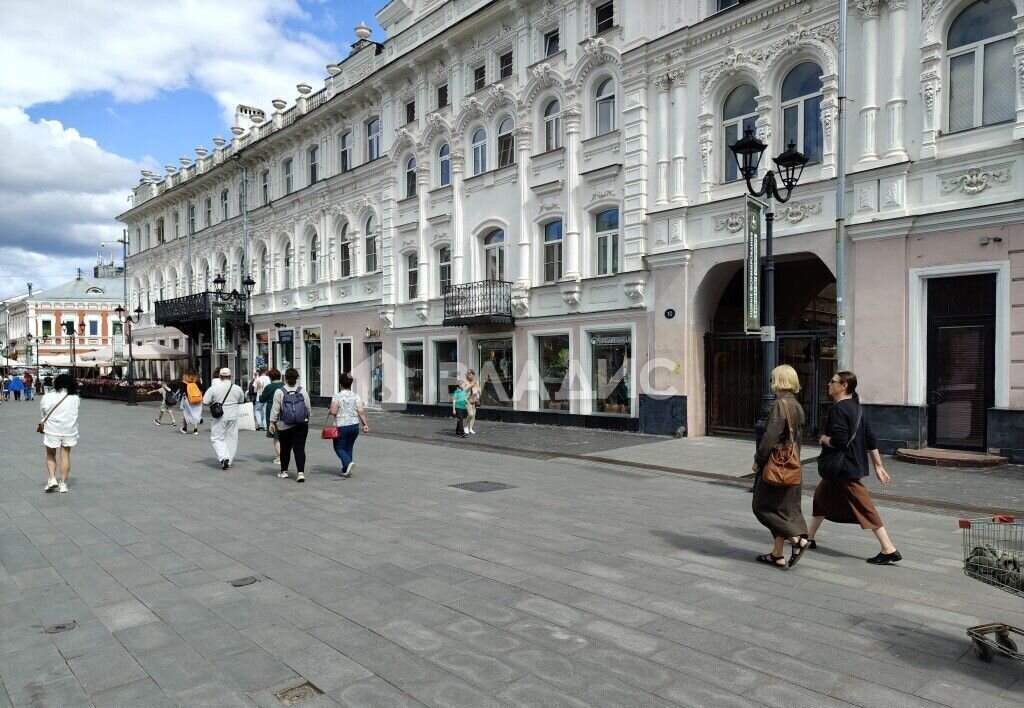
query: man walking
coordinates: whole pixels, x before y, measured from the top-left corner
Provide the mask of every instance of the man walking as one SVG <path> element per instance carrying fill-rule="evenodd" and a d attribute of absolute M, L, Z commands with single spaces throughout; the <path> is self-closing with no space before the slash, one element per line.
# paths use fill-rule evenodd
<path fill-rule="evenodd" d="M 211 416 L 214 420 L 211 430 L 210 440 L 223 470 L 230 468 L 237 449 L 238 437 L 238 419 L 240 415 L 240 407 L 245 401 L 245 395 L 242 389 L 233 383 L 231 369 L 221 368 L 219 374 L 219 380 L 212 383 L 203 397 L 203 404 L 209 406 Z"/>
<path fill-rule="evenodd" d="M 268 374 L 268 368 L 264 366 L 258 369 L 254 383 L 255 392 L 254 409 L 255 422 L 257 430 L 265 430 L 268 426 L 266 419 L 266 407 L 260 400 L 265 388 L 272 382 Z"/>

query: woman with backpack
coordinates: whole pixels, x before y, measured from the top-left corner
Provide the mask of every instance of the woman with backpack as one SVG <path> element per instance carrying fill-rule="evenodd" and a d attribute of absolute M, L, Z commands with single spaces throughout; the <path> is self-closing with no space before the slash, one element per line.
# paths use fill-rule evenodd
<path fill-rule="evenodd" d="M 160 386 L 147 394 L 160 396 L 160 408 L 158 417 L 153 421 L 157 426 L 162 425 L 162 420 L 166 412 L 170 417 L 172 426 L 176 426 L 176 420 L 172 409 L 178 404 L 179 399 L 177 393 L 174 389 L 174 383 L 169 381 L 161 381 Z"/>
<path fill-rule="evenodd" d="M 198 435 L 203 413 L 203 392 L 199 384 L 198 374 L 193 370 L 186 370 L 182 376 L 182 384 L 181 407 L 183 415 L 183 425 L 181 429 L 182 434 L 187 434 L 189 425 L 193 426 L 192 435 Z"/>
<path fill-rule="evenodd" d="M 292 453 L 294 452 L 297 471 L 295 480 L 300 483 L 305 481 L 304 470 L 306 457 L 305 448 L 309 425 L 309 415 L 311 404 L 308 393 L 298 385 L 299 373 L 295 368 L 288 368 L 284 374 L 285 385 L 274 392 L 270 420 L 269 431 L 278 433 L 280 445 L 280 470 L 278 477 L 284 479 L 289 477 L 288 470 Z"/>
<path fill-rule="evenodd" d="M 822 479 L 815 491 L 813 501 L 813 516 L 808 535 L 812 548 L 816 547 L 815 534 L 825 519 L 835 523 L 858 524 L 864 529 L 871 530 L 881 545 L 880 553 L 866 561 L 875 565 L 888 565 L 902 560 L 902 556 L 891 541 L 868 491 L 860 480 L 868 475 L 868 460 L 870 455 L 875 474 L 881 484 L 888 485 L 891 478 L 884 468 L 877 446 L 877 440 L 866 419 L 857 392 L 857 376 L 851 371 L 838 371 L 828 383 L 829 395 L 837 402 L 829 409 L 824 433 L 820 439 L 822 450 L 818 460 L 818 470 Z"/>

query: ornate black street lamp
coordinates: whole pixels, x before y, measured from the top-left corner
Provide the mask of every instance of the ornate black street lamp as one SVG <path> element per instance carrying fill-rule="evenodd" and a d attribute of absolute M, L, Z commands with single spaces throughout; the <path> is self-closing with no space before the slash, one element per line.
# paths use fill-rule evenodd
<path fill-rule="evenodd" d="M 803 168 L 810 159 L 798 151 L 794 142 L 790 142 L 784 152 L 774 159 L 778 173 L 778 181 L 774 171 L 768 170 L 763 179 L 759 189 L 755 189 L 752 180 L 756 177 L 759 163 L 767 145 L 755 136 L 753 130 L 748 129 L 740 140 L 729 146 L 733 152 L 740 173 L 746 182 L 750 194 L 755 197 L 767 197 L 767 207 L 765 211 L 766 229 L 765 253 L 763 267 L 764 297 L 764 324 L 771 328 L 771 341 L 762 338 L 762 402 L 760 414 L 755 426 L 755 433 L 759 442 L 764 433 L 773 400 L 770 388 L 770 375 L 776 365 L 777 349 L 774 333 L 775 321 L 773 234 L 773 201 L 784 203 L 788 201 L 802 174 Z"/>
<path fill-rule="evenodd" d="M 76 376 L 76 342 L 75 338 L 76 332 L 76 327 L 73 321 L 67 321 L 63 323 L 63 331 L 68 338 L 69 346 L 70 361 L 72 376 Z M 77 334 L 80 336 L 84 334 L 85 325 L 82 323 L 77 326 Z"/>
<path fill-rule="evenodd" d="M 140 321 L 143 311 L 140 304 L 134 311 L 134 315 L 126 315 L 125 309 L 120 304 L 114 311 L 117 317 L 118 322 L 124 326 L 123 331 L 128 341 L 128 365 L 127 369 L 128 379 L 128 400 L 127 405 L 132 406 L 137 405 L 136 400 L 136 393 L 134 385 L 133 362 L 133 335 L 131 331 L 131 325 L 137 324 Z"/>
<path fill-rule="evenodd" d="M 215 289 L 214 295 L 218 302 L 232 302 L 236 308 L 242 307 L 244 315 L 244 322 L 248 335 L 251 339 L 251 332 L 248 332 L 249 326 L 249 304 L 254 287 L 256 283 L 248 273 L 242 282 L 244 292 L 240 293 L 236 288 L 229 293 L 225 293 L 223 289 L 226 284 L 226 279 L 219 273 L 213 282 Z M 236 372 L 241 382 L 241 373 L 240 368 L 241 358 L 236 344 Z"/>

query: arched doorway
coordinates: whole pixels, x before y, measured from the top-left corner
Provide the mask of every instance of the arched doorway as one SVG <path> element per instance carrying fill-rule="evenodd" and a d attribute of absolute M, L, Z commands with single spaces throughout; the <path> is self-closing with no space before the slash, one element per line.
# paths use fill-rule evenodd
<path fill-rule="evenodd" d="M 807 439 L 817 438 L 828 406 L 827 383 L 836 370 L 836 302 L 835 279 L 827 266 L 814 256 L 800 255 L 776 260 L 776 334 L 777 362 L 792 365 L 800 377 L 802 390 L 798 397 L 803 405 L 807 423 L 803 431 Z M 742 268 L 738 267 L 721 295 L 705 341 L 706 357 L 707 430 L 709 435 L 753 435 L 753 427 L 759 413 L 762 369 L 762 346 L 758 336 L 745 334 L 742 327 L 744 289 Z"/>

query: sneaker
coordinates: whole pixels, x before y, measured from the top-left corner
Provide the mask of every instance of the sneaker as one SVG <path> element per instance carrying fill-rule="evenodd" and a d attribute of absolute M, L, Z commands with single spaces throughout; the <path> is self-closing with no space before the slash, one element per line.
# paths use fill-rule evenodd
<path fill-rule="evenodd" d="M 66 483 L 62 482 L 58 485 L 58 489 L 59 493 L 64 493 L 68 492 L 68 486 Z"/>
<path fill-rule="evenodd" d="M 888 565 L 902 560 L 902 557 L 898 550 L 895 550 L 891 553 L 880 553 L 871 558 L 867 559 L 867 563 L 875 565 Z"/>
<path fill-rule="evenodd" d="M 275 465 L 276 464 L 280 464 L 281 460 L 280 457 L 275 457 L 273 461 Z"/>
<path fill-rule="evenodd" d="M 229 465 L 229 463 L 227 459 L 223 459 L 220 461 L 221 469 L 224 470 L 228 469 Z"/>
<path fill-rule="evenodd" d="M 44 487 L 44 492 L 52 492 L 58 487 L 58 483 L 56 479 L 51 476 Z"/>
<path fill-rule="evenodd" d="M 229 460 L 227 460 L 227 468 L 229 469 L 233 467 L 233 461 Z"/>
<path fill-rule="evenodd" d="M 350 478 L 354 472 L 355 462 L 350 462 L 344 469 L 342 473 L 342 477 Z"/>
<path fill-rule="evenodd" d="M 154 424 L 159 426 L 162 425 L 158 420 L 154 419 Z"/>
<path fill-rule="evenodd" d="M 288 472 L 284 471 L 280 471 L 276 474 L 278 478 L 285 479 L 289 478 L 289 476 Z"/>
<path fill-rule="evenodd" d="M 187 428 L 184 427 L 180 429 L 181 434 L 188 434 Z"/>
<path fill-rule="evenodd" d="M 296 482 L 301 483 L 305 482 L 305 477 L 303 472 L 298 472 L 296 476 Z"/>
<path fill-rule="evenodd" d="M 199 432 L 198 428 L 194 430 L 192 434 L 194 435 L 198 435 L 199 433 Z"/>
<path fill-rule="evenodd" d="M 470 428 L 467 432 L 471 435 L 475 435 L 476 434 L 475 430 L 471 429 Z"/>

